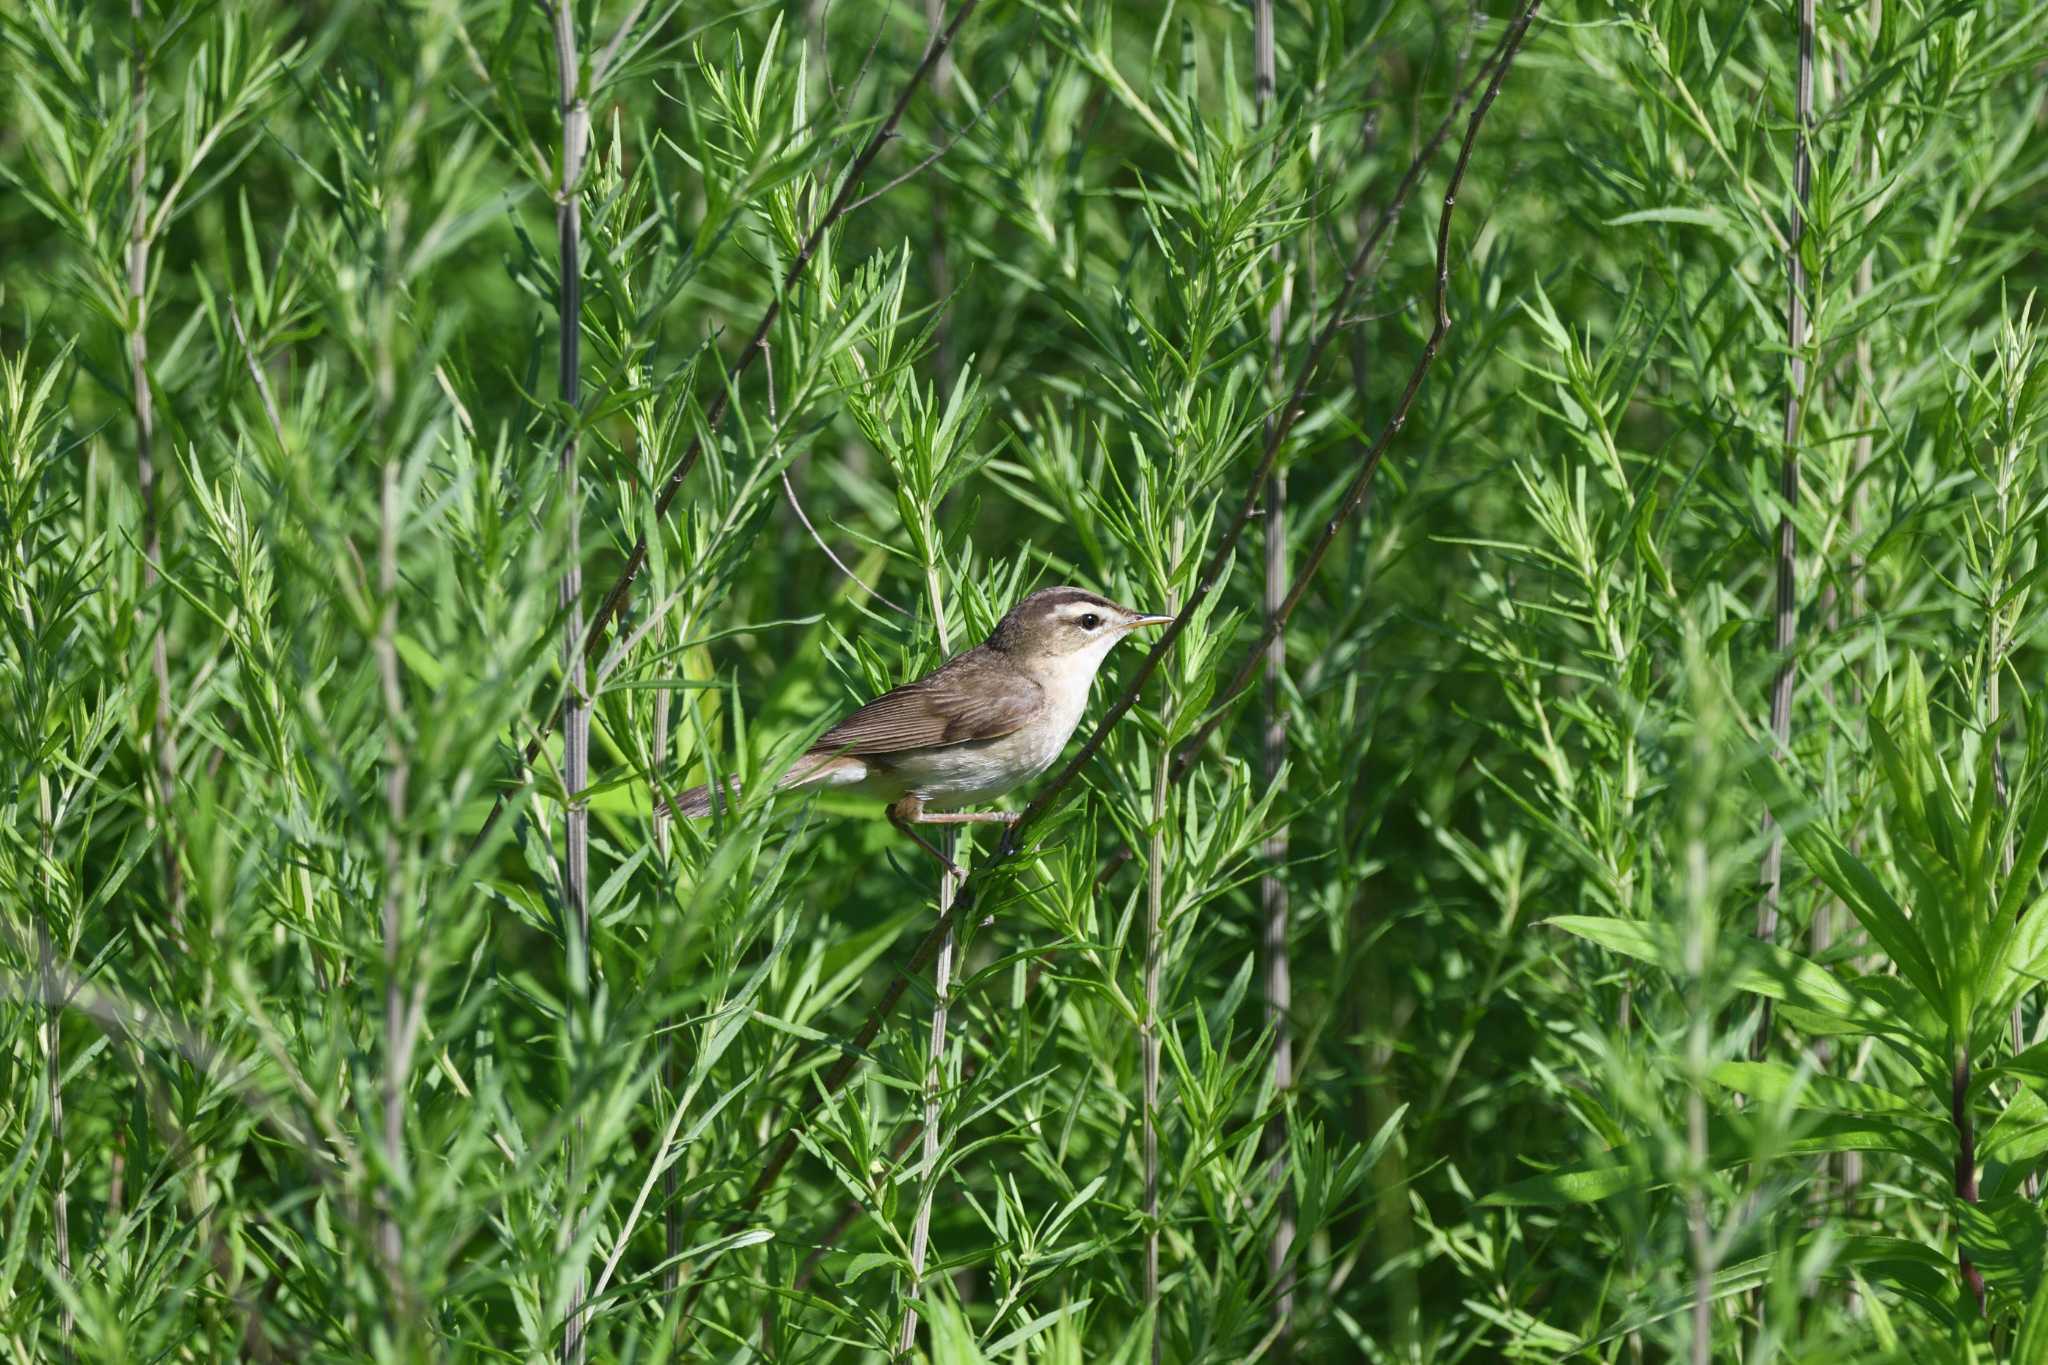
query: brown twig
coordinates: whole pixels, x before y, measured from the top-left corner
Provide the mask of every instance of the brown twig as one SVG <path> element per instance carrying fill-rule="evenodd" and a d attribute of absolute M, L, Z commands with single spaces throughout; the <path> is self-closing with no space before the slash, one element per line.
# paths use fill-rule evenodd
<path fill-rule="evenodd" d="M 810 519 L 798 498 L 789 473 L 789 465 L 783 464 L 781 480 L 788 503 L 816 545 L 845 577 L 873 598 L 900 615 L 911 618 L 915 615 L 870 585 L 842 560 L 825 540 Z M 770 427 L 778 445 L 781 432 L 776 406 L 772 348 L 764 346 L 763 356 Z M 776 453 L 771 446 L 771 458 Z"/>
<path fill-rule="evenodd" d="M 849 165 L 834 198 L 804 240 L 739 357 L 705 409 L 704 418 L 678 462 L 665 479 L 653 505 L 653 521 L 663 521 L 678 491 L 701 457 L 704 439 L 717 434 L 730 410 L 733 388 L 761 355 L 787 295 L 804 276 L 826 233 L 851 209 L 860 179 L 895 132 L 913 99 L 980 0 L 962 0 L 951 22 L 932 42 L 889 113 Z M 644 531 L 635 541 L 625 563 L 589 621 L 583 642 L 583 653 L 593 653 L 621 611 L 648 559 L 649 545 Z M 489 837 L 511 793 L 505 791 L 497 796 L 473 843 L 480 845 Z M 544 730 L 530 739 L 523 762 L 531 766 L 547 736 Z"/>
<path fill-rule="evenodd" d="M 852 212 L 881 198 L 914 178 L 943 158 L 961 138 L 974 129 L 1007 94 L 1015 75 L 1014 71 L 976 111 L 967 124 L 949 134 L 937 147 L 907 170 L 893 178 L 882 186 L 849 204 L 845 211 Z M 934 280 L 933 292 L 936 297 L 943 298 L 949 291 L 942 276 Z M 942 358 L 940 364 L 941 370 L 949 368 Z"/>
<path fill-rule="evenodd" d="M 143 545 L 142 587 L 145 594 L 155 586 L 162 561 L 161 514 L 157 474 L 153 457 L 154 409 L 149 377 L 147 339 L 149 255 L 152 241 L 146 194 L 148 170 L 148 58 L 141 38 L 142 0 L 131 0 L 130 13 L 133 38 L 131 89 L 134 145 L 130 168 L 131 216 L 128 252 L 128 343 L 133 413 L 136 426 L 138 488 L 142 505 Z M 175 736 L 170 727 L 172 708 L 165 632 L 160 611 L 152 636 L 152 669 L 157 699 L 151 739 L 156 768 L 160 850 L 173 938 L 182 940 L 186 894 L 170 815 L 174 805 L 177 757 Z"/>
<path fill-rule="evenodd" d="M 1811 179 L 1809 137 L 1813 119 L 1813 82 L 1814 0 L 1800 0 L 1797 68 L 1794 208 L 1788 250 L 1789 291 L 1787 313 L 1788 385 L 1784 409 L 1779 491 L 1784 504 L 1777 531 L 1773 645 L 1779 659 L 1769 694 L 1769 725 L 1776 749 L 1782 755 L 1789 746 L 1795 666 L 1797 541 L 1793 515 L 1799 496 L 1800 468 L 1798 442 L 1802 425 L 1807 369 L 1807 278 L 1801 250 L 1805 231 Z M 1768 943 L 1776 937 L 1782 886 L 1783 834 L 1768 811 L 1762 816 L 1768 841 L 1762 871 L 1764 894 L 1758 908 L 1756 936 Z M 1772 1014 L 1766 999 L 1752 1043 L 1752 1055 L 1760 1058 L 1767 1052 Z"/>

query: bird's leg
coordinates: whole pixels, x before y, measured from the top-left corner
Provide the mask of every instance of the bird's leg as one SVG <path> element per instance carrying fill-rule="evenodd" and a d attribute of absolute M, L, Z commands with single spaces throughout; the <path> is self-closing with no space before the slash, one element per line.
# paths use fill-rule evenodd
<path fill-rule="evenodd" d="M 922 798 L 912 793 L 902 798 L 888 807 L 888 817 L 895 826 L 914 841 L 956 879 L 964 880 L 966 874 L 911 826 L 916 823 L 948 822 L 941 817 L 935 817 L 924 811 Z"/>

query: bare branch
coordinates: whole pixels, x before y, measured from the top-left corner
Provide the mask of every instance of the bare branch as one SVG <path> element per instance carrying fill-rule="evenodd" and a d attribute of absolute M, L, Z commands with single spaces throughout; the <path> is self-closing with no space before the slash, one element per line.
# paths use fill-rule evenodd
<path fill-rule="evenodd" d="M 937 148 L 906 171 L 894 178 L 878 189 L 853 202 L 846 211 L 851 212 L 879 199 L 916 177 L 945 156 L 960 139 L 973 130 L 1008 93 L 1015 76 L 1014 69 L 1011 74 L 965 125 L 949 134 Z"/>
<path fill-rule="evenodd" d="M 588 809 L 582 795 L 588 783 L 590 709 L 581 587 L 581 500 L 578 464 L 581 310 L 580 192 L 590 113 L 581 85 L 573 10 L 569 0 L 554 0 L 552 11 L 562 129 L 561 181 L 556 193 L 558 251 L 559 393 L 572 418 L 559 455 L 559 476 L 566 531 L 559 590 L 564 619 L 563 787 L 565 855 L 562 887 L 567 933 L 567 975 L 573 992 L 587 996 L 589 986 Z M 561 1347 L 562 1365 L 580 1365 L 586 1353 L 585 1276 L 579 1271 L 572 1287 Z M 583 1132 L 580 1113 L 567 1155 L 564 1191 L 573 1200 Z"/>
<path fill-rule="evenodd" d="M 160 493 L 153 455 L 154 419 L 147 339 L 149 259 L 151 235 L 148 223 L 148 58 L 141 38 L 142 0 L 131 0 L 132 63 L 131 92 L 134 143 L 130 171 L 131 216 L 128 255 L 128 344 L 133 412 L 136 429 L 137 479 L 142 506 L 143 544 L 142 588 L 145 594 L 156 584 L 162 553 Z M 160 852 L 173 940 L 181 943 L 186 896 L 176 841 L 171 826 L 177 766 L 176 740 L 170 725 L 172 705 L 165 634 L 160 610 L 152 638 L 152 670 L 157 698 L 152 734 L 156 773 L 156 817 L 160 822 Z"/>
<path fill-rule="evenodd" d="M 1391 208 L 1353 255 L 1327 321 L 1315 337 L 1303 359 L 1292 392 L 1272 423 L 1261 462 L 1249 481 L 1245 497 L 1212 554 L 1189 599 L 1138 666 L 1130 680 L 1076 755 L 1045 785 L 1003 842 L 1005 853 L 1014 849 L 1023 832 L 1063 801 L 1065 790 L 1104 744 L 1112 727 L 1131 709 L 1144 686 L 1200 606 L 1220 583 L 1248 521 L 1256 512 L 1280 450 L 1302 413 L 1321 357 L 1331 343 L 1381 241 L 1396 216 Z M 1479 126 L 1495 96 L 1540 0 L 1530 0 L 1503 34 L 1491 65 L 1493 78 L 1472 117 L 1447 196 L 1439 238 L 1448 234 L 1450 210 Z M 1447 282 L 1447 261 L 1439 260 L 1439 323 L 1427 344 L 1399 409 L 1363 463 L 1353 486 L 1362 492 L 1370 483 L 1386 444 L 1400 427 L 1449 323 L 1443 300 Z M 1443 125 L 1411 164 L 1395 194 L 1394 206 L 1405 202 L 1472 86 L 1466 88 Z M 1320 556 L 1315 554 L 1296 579 L 1288 611 L 1309 582 Z M 1343 516 L 1348 516 L 1352 501 L 1347 494 Z M 1253 662 L 1245 681 L 1262 665 Z"/>
<path fill-rule="evenodd" d="M 799 501 L 786 463 L 781 470 L 781 481 L 790 506 L 814 542 L 843 575 L 872 597 L 900 615 L 910 618 L 913 614 L 868 584 L 843 561 L 818 532 Z M 776 410 L 772 349 L 764 346 L 763 357 L 766 373 L 767 401 L 771 428 L 778 444 L 781 432 Z"/>
<path fill-rule="evenodd" d="M 1267 1273 L 1273 1296 L 1273 1331 L 1284 1358 L 1290 1349 L 1294 1291 L 1290 1260 L 1297 1228 L 1287 1167 L 1288 1136 L 1286 1108 L 1294 1081 L 1291 986 L 1289 886 L 1280 874 L 1289 850 L 1289 830 L 1283 822 L 1275 827 L 1260 848 L 1264 869 L 1260 880 L 1262 981 L 1265 997 L 1265 1018 L 1272 1046 L 1271 1073 L 1276 1109 L 1262 1136 L 1262 1151 L 1276 1199 L 1275 1221 L 1267 1243 Z M 1287 473 L 1277 465 L 1266 486 L 1263 526 L 1265 579 L 1262 606 L 1269 623 L 1283 605 L 1289 574 Z M 1275 632 L 1266 652 L 1262 710 L 1260 772 L 1269 788 L 1280 780 L 1288 752 L 1284 689 L 1285 641 Z M 1258 125 L 1264 128 L 1276 95 L 1277 71 L 1272 0 L 1253 0 L 1255 107 Z M 1268 384 L 1280 382 L 1289 299 L 1286 269 L 1278 242 L 1270 253 L 1277 292 L 1268 314 Z"/>
<path fill-rule="evenodd" d="M 1813 60 L 1814 0 L 1800 0 L 1793 217 L 1787 251 L 1789 286 L 1787 313 L 1788 386 L 1784 411 L 1779 493 L 1785 505 L 1778 525 L 1774 603 L 1774 649 L 1779 657 L 1769 696 L 1769 724 L 1776 749 L 1781 755 L 1789 745 L 1791 707 L 1795 678 L 1797 536 L 1791 513 L 1798 501 L 1800 476 L 1798 442 L 1803 420 L 1807 366 L 1806 274 L 1802 254 L 1811 182 L 1809 138 L 1813 115 Z M 1762 871 L 1764 894 L 1758 906 L 1756 937 L 1770 942 L 1776 935 L 1781 889 L 1783 834 L 1767 809 L 1763 817 L 1768 841 Z M 1767 1048 L 1772 1010 L 1766 1000 L 1751 1046 L 1759 1058 Z"/>

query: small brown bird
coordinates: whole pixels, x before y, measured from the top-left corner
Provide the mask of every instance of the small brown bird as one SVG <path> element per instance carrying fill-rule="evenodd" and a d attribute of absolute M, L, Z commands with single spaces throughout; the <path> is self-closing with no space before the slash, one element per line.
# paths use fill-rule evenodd
<path fill-rule="evenodd" d="M 1080 721 L 1092 683 L 1108 650 L 1138 627 L 1171 622 L 1172 616 L 1137 613 L 1077 587 L 1056 587 L 1035 592 L 1012 607 L 985 642 L 956 656 L 931 673 L 867 703 L 826 732 L 778 781 L 778 788 L 820 785 L 886 800 L 890 821 L 944 865 L 950 862 L 911 827 L 915 824 L 1012 823 L 1016 813 L 958 809 L 994 800 L 1044 772 L 1057 758 Z M 700 818 L 712 810 L 711 787 L 701 786 L 683 792 L 676 804 L 681 814 Z"/>

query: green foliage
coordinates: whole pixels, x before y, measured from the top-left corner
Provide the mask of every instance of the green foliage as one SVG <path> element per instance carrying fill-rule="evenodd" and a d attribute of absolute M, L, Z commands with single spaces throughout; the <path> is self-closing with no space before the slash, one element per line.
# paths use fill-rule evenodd
<path fill-rule="evenodd" d="M 1275 97 L 1256 100 L 1251 7 L 985 0 L 927 69 L 928 16 L 910 7 L 574 1 L 575 66 L 592 138 L 570 186 L 552 9 L 516 0 L 317 7 L 11 0 L 0 21 L 0 1212 L 0 1359 L 558 1359 L 573 1320 L 596 1360 L 891 1360 L 910 1304 L 932 1361 L 2048 1360 L 2040 1175 L 2048 1153 L 2048 701 L 2041 695 L 2048 368 L 2039 322 L 2047 13 L 2037 1 L 1821 7 L 1815 33 L 1803 389 L 1786 443 L 1798 7 L 1739 3 L 1544 6 L 1471 147 L 1440 282 L 1452 328 L 1411 409 L 1396 405 L 1435 320 L 1442 193 L 1509 10 L 1423 3 L 1275 5 Z M 856 800 L 771 794 L 772 779 L 836 713 L 980 638 L 1032 586 L 1076 581 L 1151 611 L 1189 604 L 1352 268 L 1360 281 L 1279 453 L 1287 515 L 1263 512 L 1074 790 L 974 891 L 942 999 L 910 963 L 938 908 L 930 862 Z M 642 546 L 625 609 L 591 642 L 587 954 L 566 884 L 563 577 L 578 544 L 586 620 Z M 1249 687 L 1204 726 L 1264 624 L 1266 537 L 1294 567 L 1335 521 L 1331 550 L 1287 626 L 1272 713 Z M 1798 544 L 1791 740 L 1767 728 L 1779 518 Z M 562 401 L 558 203 L 580 207 L 580 403 Z M 1292 1078 L 1277 1086 L 1261 876 L 1285 888 Z M 1157 1219 L 1148 1214 L 1144 1035 L 1159 1046 Z M 680 790 L 735 776 L 741 794 L 706 821 L 673 818 Z M 1398 413 L 1367 509 L 1347 519 L 1341 493 Z M 1777 936 L 1755 937 L 1765 857 L 1783 838 Z M 1361 258 L 1419 153 L 1408 208 Z M 1136 677 L 1136 644 L 1112 656 L 1100 692 Z"/>

